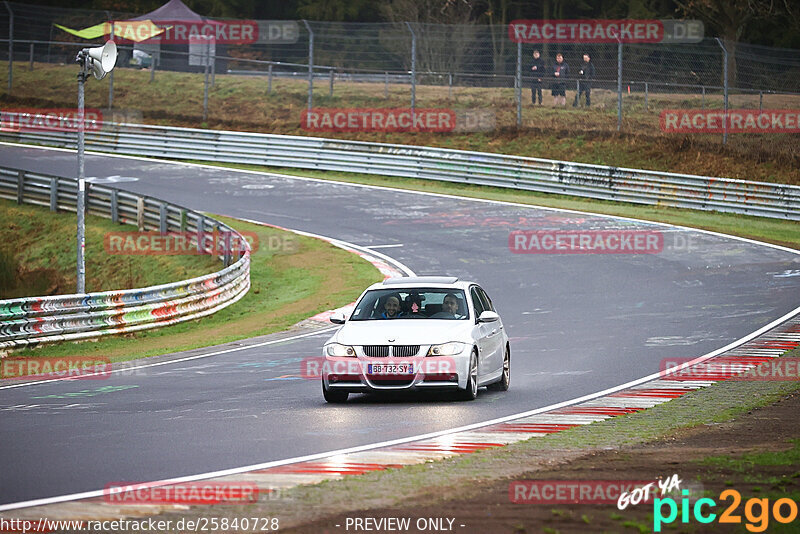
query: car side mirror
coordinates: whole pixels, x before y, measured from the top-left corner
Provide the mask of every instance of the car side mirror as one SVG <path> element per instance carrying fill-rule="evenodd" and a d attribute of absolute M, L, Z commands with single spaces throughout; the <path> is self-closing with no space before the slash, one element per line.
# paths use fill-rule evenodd
<path fill-rule="evenodd" d="M 336 312 L 331 315 L 329 319 L 331 323 L 336 324 L 344 324 L 346 320 L 344 313 L 340 312 Z"/>
<path fill-rule="evenodd" d="M 496 321 L 499 319 L 499 315 L 493 311 L 486 310 L 480 314 L 479 319 L 478 317 L 478 322 L 483 322 L 487 323 Z"/>

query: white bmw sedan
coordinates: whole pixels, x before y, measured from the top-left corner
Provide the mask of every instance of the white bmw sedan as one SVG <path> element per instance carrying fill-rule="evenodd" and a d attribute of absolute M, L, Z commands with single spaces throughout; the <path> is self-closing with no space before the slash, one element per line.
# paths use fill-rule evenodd
<path fill-rule="evenodd" d="M 502 322 L 489 297 L 478 284 L 451 277 L 407 277 L 389 279 L 369 287 L 360 297 L 351 316 L 346 319 L 343 314 L 333 314 L 331 322 L 342 325 L 323 347 L 322 384 L 324 398 L 331 403 L 344 403 L 350 393 L 361 393 L 417 389 L 452 389 L 463 400 L 475 400 L 480 386 L 502 391 L 508 390 L 510 379 L 510 346 Z"/>

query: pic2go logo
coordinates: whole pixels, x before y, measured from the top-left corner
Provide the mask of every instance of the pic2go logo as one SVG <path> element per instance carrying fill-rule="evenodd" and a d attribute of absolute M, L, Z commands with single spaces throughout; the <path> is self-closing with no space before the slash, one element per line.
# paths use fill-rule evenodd
<path fill-rule="evenodd" d="M 745 526 L 749 532 L 764 532 L 768 527 L 771 514 L 777 522 L 784 524 L 791 523 L 797 518 L 798 512 L 797 504 L 789 498 L 782 498 L 775 501 L 770 510 L 770 501 L 766 498 L 750 498 L 744 504 Z M 691 506 L 688 499 L 689 491 L 684 489 L 682 495 L 680 511 L 682 524 L 690 523 L 690 512 L 696 521 L 705 524 L 712 523 L 718 515 L 710 511 L 718 505 L 712 498 L 700 498 Z M 653 532 L 661 532 L 663 524 L 671 524 L 676 520 L 679 512 L 678 505 L 674 498 L 656 498 L 653 502 Z M 742 501 L 740 492 L 731 488 L 721 492 L 719 497 L 721 501 L 732 500 L 730 504 L 719 517 L 718 522 L 722 524 L 742 524 L 742 517 L 735 513 Z M 666 517 L 665 507 L 668 511 Z M 703 511 L 706 506 L 708 511 Z"/>

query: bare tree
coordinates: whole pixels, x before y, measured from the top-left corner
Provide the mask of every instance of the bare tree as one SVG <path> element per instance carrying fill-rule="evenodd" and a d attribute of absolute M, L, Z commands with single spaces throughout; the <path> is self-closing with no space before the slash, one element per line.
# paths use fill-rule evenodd
<path fill-rule="evenodd" d="M 476 18 L 481 6 L 485 6 L 485 0 L 388 0 L 382 7 L 382 12 L 388 21 L 396 23 L 410 22 L 417 36 L 417 69 L 422 72 L 457 72 L 476 35 Z M 398 49 L 398 42 L 393 45 L 386 43 L 399 55 L 409 56 L 407 47 L 403 52 Z"/>
<path fill-rule="evenodd" d="M 737 44 L 748 23 L 761 19 L 769 19 L 774 18 L 779 14 L 776 4 L 773 0 L 674 0 L 681 14 L 688 17 L 696 17 L 701 19 L 724 39 L 728 53 L 728 63 L 729 85 L 736 85 L 737 75 L 736 60 L 735 56 Z M 783 5 L 789 14 L 797 14 L 790 8 L 791 0 L 784 0 L 777 5 Z"/>

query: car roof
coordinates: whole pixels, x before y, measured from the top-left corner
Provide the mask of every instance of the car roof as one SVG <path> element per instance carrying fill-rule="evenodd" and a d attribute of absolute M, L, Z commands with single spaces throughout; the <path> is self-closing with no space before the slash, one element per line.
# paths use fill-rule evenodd
<path fill-rule="evenodd" d="M 367 289 L 373 290 L 376 289 L 397 288 L 428 287 L 440 287 L 465 289 L 474 282 L 460 280 L 456 277 L 448 276 L 416 276 L 414 277 L 404 277 L 386 278 L 383 282 L 374 284 Z"/>

